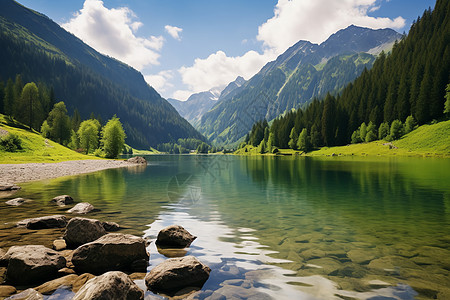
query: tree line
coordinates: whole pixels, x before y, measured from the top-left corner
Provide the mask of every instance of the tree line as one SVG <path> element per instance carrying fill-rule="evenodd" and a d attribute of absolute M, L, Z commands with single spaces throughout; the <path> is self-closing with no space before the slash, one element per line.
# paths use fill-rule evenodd
<path fill-rule="evenodd" d="M 437 0 L 434 11 L 428 9 L 413 24 L 407 37 L 395 44 L 390 55 L 381 52 L 370 71 L 364 70 L 359 78 L 350 84 L 337 96 L 327 94 L 323 100 L 315 99 L 304 109 L 289 112 L 275 119 L 269 129 L 264 120 L 256 123 L 244 142 L 254 145 L 265 139 L 265 148 L 303 148 L 304 141 L 310 144 L 305 149 L 323 146 L 336 146 L 368 141 L 380 138 L 390 140 L 397 139 L 416 125 L 421 125 L 431 121 L 443 119 L 450 110 L 448 91 L 450 79 L 450 1 Z M 254 134 L 257 139 L 251 139 Z"/>
<path fill-rule="evenodd" d="M 21 76 L 17 75 L 14 82 L 10 77 L 5 87 L 4 82 L 0 82 L 0 113 L 5 114 L 10 120 L 14 119 L 26 125 L 29 130 L 35 130 L 40 132 L 43 136 L 79 152 L 110 158 L 116 158 L 123 150 L 126 136 L 121 122 L 115 115 L 103 126 L 101 117 L 97 117 L 92 113 L 90 119 L 82 121 L 79 111 L 76 108 L 71 118 L 69 115 L 66 106 L 63 101 L 55 103 L 53 89 L 48 87 L 44 84 L 36 85 L 33 81 L 24 85 Z M 8 139 L 2 139 L 3 148 L 12 151 L 20 149 L 20 140 L 17 141 L 18 137 L 12 137 Z M 10 145 L 16 145 L 15 148 Z"/>

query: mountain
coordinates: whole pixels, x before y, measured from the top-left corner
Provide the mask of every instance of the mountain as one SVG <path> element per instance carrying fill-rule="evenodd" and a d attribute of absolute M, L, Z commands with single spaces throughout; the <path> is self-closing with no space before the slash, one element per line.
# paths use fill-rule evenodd
<path fill-rule="evenodd" d="M 208 91 L 197 93 L 190 96 L 187 101 L 182 101 L 174 99 L 169 98 L 168 101 L 178 112 L 178 113 L 188 121 L 196 128 L 200 123 L 201 117 L 207 112 L 222 99 L 228 96 L 245 83 L 245 78 L 238 76 L 235 81 L 228 84 L 225 88 L 221 87 L 214 88 Z"/>
<path fill-rule="evenodd" d="M 306 41 L 300 41 L 288 49 L 275 60 L 265 65 L 257 74 L 232 93 L 226 96 L 206 114 L 202 117 L 200 126 L 196 128 L 213 142 L 220 144 L 231 144 L 236 142 L 248 132 L 256 121 L 263 119 L 271 120 L 283 113 L 306 104 L 316 97 L 320 97 L 329 92 L 337 93 L 347 84 L 353 80 L 366 68 L 370 69 L 375 60 L 375 54 L 391 45 L 403 36 L 390 29 L 382 29 L 376 30 L 358 27 L 352 25 L 331 35 L 326 41 L 319 45 Z"/>
<path fill-rule="evenodd" d="M 0 71 L 0 78 L 4 81 L 21 73 L 24 82 L 41 82 L 53 88 L 57 101 L 65 101 L 70 113 L 77 109 L 83 118 L 88 118 L 91 113 L 98 115 L 105 121 L 115 114 L 121 119 L 127 134 L 127 143 L 135 147 L 144 148 L 180 138 L 203 138 L 187 121 L 180 117 L 176 110 L 151 87 L 146 83 L 141 73 L 129 66 L 117 60 L 99 53 L 65 30 L 46 16 L 25 7 L 12 0 L 1 0 L 0 5 Z"/>
<path fill-rule="evenodd" d="M 444 112 L 446 88 L 450 82 L 450 0 L 437 0 L 433 11 L 427 9 L 410 28 L 408 36 L 395 44 L 389 55 L 380 54 L 370 70 L 366 70 L 355 80 L 346 86 L 338 96 L 327 95 L 323 101 L 315 100 L 305 108 L 290 112 L 276 118 L 271 125 L 268 133 L 272 146 L 286 149 L 289 145 L 291 132 L 305 132 L 304 140 L 310 140 L 314 147 L 347 145 L 351 142 L 370 141 L 390 135 L 389 139 L 397 139 L 403 130 L 414 129 L 415 124 L 422 125 L 430 122 L 434 123 L 445 118 Z M 442 132 L 439 136 L 433 138 L 443 140 L 446 133 Z M 260 138 L 253 143 L 258 145 Z"/>
<path fill-rule="evenodd" d="M 216 103 L 218 99 L 218 93 L 212 93 L 215 91 L 206 91 L 191 95 L 186 101 L 182 101 L 174 99 L 169 98 L 168 101 L 178 112 L 179 114 L 195 127 L 199 122 L 203 114 L 210 110 Z"/>

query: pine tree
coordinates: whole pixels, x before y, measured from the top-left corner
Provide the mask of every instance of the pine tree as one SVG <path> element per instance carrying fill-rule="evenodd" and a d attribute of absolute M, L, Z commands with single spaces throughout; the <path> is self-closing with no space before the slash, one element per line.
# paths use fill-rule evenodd
<path fill-rule="evenodd" d="M 413 116 L 411 115 L 407 117 L 404 126 L 404 133 L 406 134 L 414 130 L 415 126 L 416 126 L 416 122 Z"/>
<path fill-rule="evenodd" d="M 73 115 L 71 119 L 71 122 L 72 130 L 76 131 L 74 132 L 78 131 L 79 128 L 81 123 L 81 117 L 79 112 L 77 108 L 74 111 Z"/>
<path fill-rule="evenodd" d="M 15 102 L 14 93 L 14 85 L 12 79 L 8 79 L 7 84 L 5 88 L 4 107 L 4 112 L 6 116 L 12 117 L 14 113 L 14 106 Z"/>
<path fill-rule="evenodd" d="M 310 137 L 308 136 L 308 132 L 306 128 L 303 128 L 298 138 L 298 142 L 297 145 L 299 150 L 306 152 L 310 151 Z"/>
<path fill-rule="evenodd" d="M 365 142 L 371 142 L 376 140 L 377 138 L 377 133 L 376 126 L 371 122 L 369 122 L 369 125 L 367 127 L 367 132 L 365 138 Z"/>
<path fill-rule="evenodd" d="M 24 86 L 23 84 L 21 75 L 16 75 L 13 92 L 14 98 L 13 103 L 14 103 L 12 115 L 17 118 L 18 114 L 22 113 L 20 110 L 19 105 L 21 98 L 22 93 Z"/>
<path fill-rule="evenodd" d="M 291 130 L 289 137 L 290 139 L 288 144 L 290 148 L 295 150 L 297 147 L 297 143 L 298 135 L 294 125 L 294 127 Z"/>
<path fill-rule="evenodd" d="M 431 98 L 430 100 L 432 85 L 432 76 L 431 65 L 427 63 L 424 76 L 420 86 L 420 90 L 416 106 L 416 112 L 415 116 L 419 124 L 423 124 L 431 119 L 430 110 L 430 104 Z"/>
<path fill-rule="evenodd" d="M 446 93 L 445 97 L 446 99 L 445 103 L 444 112 L 445 114 L 450 115 L 450 83 L 449 83 L 446 88 Z"/>
<path fill-rule="evenodd" d="M 18 120 L 27 125 L 28 125 L 30 130 L 33 128 L 38 129 L 41 124 L 42 110 L 41 104 L 39 101 L 39 92 L 36 84 L 32 82 L 33 83 L 27 83 L 23 89 L 20 99 L 17 103 L 16 110 L 16 116 Z"/>
<path fill-rule="evenodd" d="M 4 104 L 5 92 L 5 88 L 4 83 L 2 80 L 0 83 L 0 113 L 4 114 Z"/>
<path fill-rule="evenodd" d="M 381 140 L 385 139 L 390 133 L 390 128 L 388 123 L 386 122 L 384 122 L 380 124 L 378 131 L 378 139 Z"/>

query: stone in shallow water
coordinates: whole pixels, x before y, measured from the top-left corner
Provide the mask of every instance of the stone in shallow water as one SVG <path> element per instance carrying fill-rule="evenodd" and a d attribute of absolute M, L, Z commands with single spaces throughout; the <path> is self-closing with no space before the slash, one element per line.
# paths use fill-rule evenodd
<path fill-rule="evenodd" d="M 106 234 L 106 232 L 100 221 L 93 219 L 81 218 L 77 217 L 70 220 L 67 225 L 66 231 L 63 237 L 68 247 L 75 247 L 95 240 Z"/>
<path fill-rule="evenodd" d="M 106 221 L 107 222 L 102 222 L 102 225 L 105 230 L 109 232 L 118 231 L 120 229 L 120 225 L 114 222 Z"/>
<path fill-rule="evenodd" d="M 68 213 L 77 214 L 86 214 L 94 210 L 94 206 L 91 204 L 87 202 L 84 202 L 76 204 L 73 208 L 72 208 L 67 211 Z"/>
<path fill-rule="evenodd" d="M 342 264 L 336 260 L 327 257 L 325 258 L 315 259 L 309 260 L 307 261 L 309 265 L 317 266 L 321 268 L 319 268 L 315 269 L 315 273 L 318 274 L 322 274 L 327 275 L 338 271 L 342 266 Z"/>
<path fill-rule="evenodd" d="M 7 183 L 0 183 L 0 191 L 11 191 L 18 190 L 21 188 L 18 186 L 13 184 Z"/>
<path fill-rule="evenodd" d="M 6 276 L 7 282 L 18 284 L 29 284 L 37 282 L 41 282 L 56 276 L 59 269 L 65 267 L 66 263 L 65 258 L 55 251 L 40 245 L 28 245 L 26 246 L 14 246 L 9 249 L 7 253 L 3 256 L 2 260 L 7 260 L 8 264 Z"/>
<path fill-rule="evenodd" d="M 10 297 L 5 300 L 43 300 L 43 298 L 42 294 L 31 288 L 30 288 L 26 290 L 25 290 L 18 294 L 13 295 Z"/>
<path fill-rule="evenodd" d="M 414 269 L 419 268 L 414 262 L 410 260 L 400 256 L 387 256 L 379 258 L 378 258 L 371 261 L 367 266 L 371 269 L 376 269 L 391 272 L 398 272 L 402 270 L 404 268 L 409 268 Z"/>
<path fill-rule="evenodd" d="M 35 288 L 35 290 L 45 295 L 50 295 L 54 293 L 58 289 L 65 286 L 71 289 L 75 293 L 89 280 L 95 277 L 95 276 L 91 274 L 85 273 L 86 274 L 79 275 L 73 274 L 62 277 L 45 283 Z"/>
<path fill-rule="evenodd" d="M 74 201 L 72 197 L 68 195 L 62 195 L 55 197 L 50 201 L 60 206 L 64 206 L 70 204 L 72 204 Z"/>
<path fill-rule="evenodd" d="M 10 200 L 9 200 L 5 202 L 8 205 L 15 206 L 19 206 L 25 203 L 30 202 L 33 200 L 22 198 L 15 198 Z"/>
<path fill-rule="evenodd" d="M 354 250 L 350 250 L 347 254 L 348 258 L 350 258 L 352 262 L 359 264 L 367 264 L 372 260 L 376 258 L 376 256 L 373 250 L 369 249 L 364 249 L 362 250 L 356 249 Z"/>
<path fill-rule="evenodd" d="M 155 292 L 163 292 L 172 295 L 184 288 L 189 287 L 196 287 L 201 288 L 209 277 L 211 269 L 192 256 L 188 256 L 181 258 L 174 258 L 168 259 L 151 270 L 145 278 L 145 282 L 148 289 Z"/>
<path fill-rule="evenodd" d="M 61 239 L 57 240 L 54 240 L 53 243 L 53 249 L 57 251 L 60 251 L 66 249 L 67 246 L 65 240 Z"/>
<path fill-rule="evenodd" d="M 118 271 L 112 271 L 91 279 L 74 295 L 73 300 L 86 300 L 119 299 L 135 300 L 144 299 L 144 293 L 125 273 Z"/>
<path fill-rule="evenodd" d="M 158 234 L 156 244 L 161 247 L 174 248 L 184 248 L 189 246 L 196 238 L 196 237 L 192 235 L 185 229 L 179 225 L 171 225 L 161 230 Z"/>
<path fill-rule="evenodd" d="M 127 234 L 109 233 L 92 242 L 84 244 L 76 249 L 73 253 L 72 262 L 78 272 L 84 272 L 96 274 L 100 274 L 107 271 L 116 270 L 129 270 L 136 271 L 136 264 L 141 267 L 144 263 L 144 270 L 148 263 L 149 256 L 146 250 L 146 245 L 145 240 L 139 237 Z"/>
<path fill-rule="evenodd" d="M 61 215 L 54 215 L 50 216 L 47 216 L 35 218 L 27 219 L 17 222 L 17 226 L 21 227 L 25 227 L 28 229 L 32 229 L 34 230 L 39 229 L 60 228 L 64 228 L 67 224 L 67 219 L 65 216 Z"/>
<path fill-rule="evenodd" d="M 16 293 L 16 288 L 12 286 L 6 285 L 0 285 L 0 297 L 7 297 Z"/>

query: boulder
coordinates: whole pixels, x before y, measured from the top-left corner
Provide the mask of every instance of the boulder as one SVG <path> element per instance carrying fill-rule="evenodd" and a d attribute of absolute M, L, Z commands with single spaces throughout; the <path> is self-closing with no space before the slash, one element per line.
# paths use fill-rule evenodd
<path fill-rule="evenodd" d="M 26 246 L 12 246 L 3 257 L 2 260 L 6 260 L 8 264 L 6 275 L 6 281 L 15 284 L 29 284 L 44 281 L 58 275 L 58 270 L 66 266 L 66 261 L 64 257 L 57 252 L 41 245 L 28 245 Z"/>
<path fill-rule="evenodd" d="M 21 188 L 18 186 L 13 184 L 5 183 L 0 183 L 0 191 L 7 191 L 18 190 Z"/>
<path fill-rule="evenodd" d="M 18 294 L 16 294 L 6 299 L 7 300 L 42 300 L 44 299 L 42 295 L 42 294 L 31 288 L 30 288 L 26 290 L 25 290 Z"/>
<path fill-rule="evenodd" d="M 57 239 L 59 240 L 54 240 L 53 243 L 53 249 L 57 251 L 60 251 L 66 249 L 67 246 L 65 240 L 61 239 Z"/>
<path fill-rule="evenodd" d="M 77 214 L 86 214 L 94 210 L 94 206 L 91 204 L 87 202 L 84 202 L 76 204 L 73 208 L 72 208 L 67 211 L 68 213 Z"/>
<path fill-rule="evenodd" d="M 72 204 L 74 201 L 72 197 L 68 195 L 62 195 L 55 197 L 50 201 L 54 203 L 55 203 L 59 206 L 64 206 L 70 204 Z"/>
<path fill-rule="evenodd" d="M 145 282 L 148 289 L 155 292 L 163 292 L 172 295 L 182 289 L 189 287 L 194 287 L 201 288 L 208 278 L 211 270 L 209 267 L 203 264 L 193 256 L 187 256 L 182 258 L 174 258 L 168 259 L 151 270 L 145 277 Z"/>
<path fill-rule="evenodd" d="M 91 274 L 86 273 L 78 276 L 74 274 L 64 276 L 45 283 L 35 288 L 35 290 L 45 295 L 50 295 L 54 293 L 58 289 L 62 287 L 67 287 L 71 289 L 75 294 L 86 282 L 95 277 L 95 276 Z"/>
<path fill-rule="evenodd" d="M 35 218 L 27 219 L 17 222 L 17 226 L 21 227 L 25 227 L 28 229 L 37 229 L 60 228 L 64 228 L 67 224 L 67 219 L 65 216 L 61 215 L 54 215 L 50 216 L 47 216 Z"/>
<path fill-rule="evenodd" d="M 15 293 L 16 293 L 16 288 L 12 286 L 6 285 L 0 285 L 0 297 L 7 297 Z"/>
<path fill-rule="evenodd" d="M 133 300 L 144 299 L 144 293 L 125 273 L 118 271 L 112 271 L 91 279 L 74 295 L 73 300 L 86 300 L 121 299 Z"/>
<path fill-rule="evenodd" d="M 112 233 L 103 236 L 96 240 L 78 247 L 74 252 L 72 256 L 72 262 L 78 272 L 84 272 L 96 274 L 100 274 L 107 271 L 118 270 L 131 270 L 135 271 L 136 261 L 138 265 L 145 259 L 145 265 L 144 272 L 148 262 L 149 256 L 146 250 L 146 245 L 145 240 L 139 237 L 127 234 Z"/>
<path fill-rule="evenodd" d="M 147 164 L 147 162 L 145 158 L 140 156 L 134 156 L 136 157 L 129 158 L 127 161 L 127 162 L 137 164 Z"/>
<path fill-rule="evenodd" d="M 8 205 L 15 206 L 19 206 L 25 203 L 32 201 L 32 200 L 27 199 L 23 198 L 15 198 L 10 200 L 9 200 L 5 202 Z"/>
<path fill-rule="evenodd" d="M 67 246 L 73 248 L 83 244 L 88 243 L 94 241 L 102 236 L 106 234 L 106 232 L 102 225 L 100 221 L 93 219 L 81 218 L 77 217 L 73 218 L 68 222 L 66 230 L 63 237 L 66 242 Z"/>
<path fill-rule="evenodd" d="M 117 231 L 120 229 L 120 225 L 114 222 L 110 222 L 106 221 L 108 222 L 102 222 L 102 225 L 105 230 L 110 232 Z"/>
<path fill-rule="evenodd" d="M 184 248 L 189 246 L 196 238 L 196 237 L 192 235 L 180 225 L 171 225 L 161 230 L 158 234 L 156 243 L 159 247 L 166 248 Z"/>

